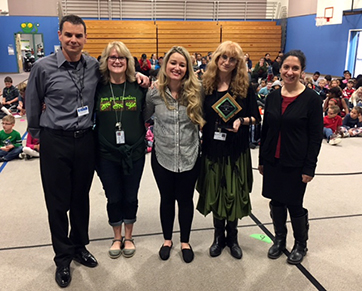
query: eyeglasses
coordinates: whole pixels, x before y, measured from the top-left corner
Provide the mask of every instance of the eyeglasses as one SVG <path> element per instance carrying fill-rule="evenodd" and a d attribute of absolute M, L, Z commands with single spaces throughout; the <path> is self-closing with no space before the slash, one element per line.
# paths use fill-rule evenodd
<path fill-rule="evenodd" d="M 12 123 L 8 123 L 2 122 L 2 125 L 12 125 Z"/>
<path fill-rule="evenodd" d="M 226 62 L 228 59 L 229 61 L 229 63 L 234 64 L 237 62 L 237 59 L 233 57 L 228 57 L 228 56 L 224 54 L 224 55 L 221 56 L 222 60 Z"/>
<path fill-rule="evenodd" d="M 120 62 L 122 62 L 126 60 L 126 57 L 122 56 L 116 57 L 118 56 L 110 56 L 109 55 L 108 60 L 112 60 L 110 61 L 115 62 L 117 60 Z"/>

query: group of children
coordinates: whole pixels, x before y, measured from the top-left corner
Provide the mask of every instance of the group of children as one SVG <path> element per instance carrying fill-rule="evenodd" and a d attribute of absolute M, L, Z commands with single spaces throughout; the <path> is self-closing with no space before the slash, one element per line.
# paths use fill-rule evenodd
<path fill-rule="evenodd" d="M 4 79 L 5 87 L 3 93 L 1 105 L 1 109 L 4 114 L 2 117 L 2 122 L 3 130 L 0 131 L 0 162 L 7 162 L 17 158 L 21 159 L 25 158 L 29 159 L 33 157 L 39 157 L 39 149 L 40 147 L 38 139 L 34 139 L 29 133 L 27 139 L 26 146 L 22 147 L 22 140 L 19 132 L 14 129 L 15 123 L 15 118 L 11 112 L 18 113 L 23 116 L 25 113 L 25 97 L 26 83 L 19 84 L 19 90 L 12 85 L 12 80 L 9 76 Z"/>
<path fill-rule="evenodd" d="M 316 91 L 321 97 L 324 102 L 323 106 L 325 114 L 324 119 L 324 130 L 323 132 L 328 144 L 333 145 L 339 144 L 343 138 L 350 137 L 362 137 L 362 86 L 356 90 L 357 80 L 351 78 L 351 73 L 348 71 L 344 71 L 344 78 L 340 79 L 333 79 L 328 75 L 321 79 L 319 72 L 315 72 L 311 78 L 303 77 L 300 81 L 306 86 Z M 261 79 L 259 84 L 257 84 L 256 91 L 257 100 L 259 107 L 264 108 L 266 97 L 272 91 L 280 88 L 282 84 L 277 75 L 271 80 Z M 362 75 L 361 78 L 361 85 L 362 85 Z"/>
<path fill-rule="evenodd" d="M 341 138 L 350 137 L 362 136 L 362 87 L 359 87 L 356 91 L 355 87 L 359 81 L 351 78 L 351 73 L 347 70 L 345 70 L 343 79 L 332 79 L 328 75 L 324 78 L 319 79 L 320 75 L 319 72 L 315 72 L 307 85 L 318 93 L 324 101 L 324 105 L 323 106 L 325 114 L 324 119 L 324 135 L 330 145 L 335 145 L 341 143 Z"/>

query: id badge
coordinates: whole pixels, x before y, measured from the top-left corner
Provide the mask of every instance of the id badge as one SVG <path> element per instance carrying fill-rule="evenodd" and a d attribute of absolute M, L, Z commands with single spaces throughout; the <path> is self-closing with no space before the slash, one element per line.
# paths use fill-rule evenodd
<path fill-rule="evenodd" d="M 77 108 L 77 111 L 78 117 L 83 116 L 89 114 L 89 110 L 88 106 L 84 106 Z"/>
<path fill-rule="evenodd" d="M 216 140 L 225 141 L 227 136 L 227 133 L 222 132 L 218 132 L 218 131 L 214 133 L 214 139 Z"/>
<path fill-rule="evenodd" d="M 125 132 L 122 130 L 117 130 L 116 133 L 116 144 L 124 144 L 125 142 Z"/>

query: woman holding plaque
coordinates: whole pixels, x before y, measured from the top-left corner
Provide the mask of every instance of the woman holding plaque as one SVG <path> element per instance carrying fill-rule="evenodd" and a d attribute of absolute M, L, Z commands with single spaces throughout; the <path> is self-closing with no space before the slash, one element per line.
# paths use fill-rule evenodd
<path fill-rule="evenodd" d="M 197 208 L 205 217 L 208 213 L 213 212 L 214 232 L 214 240 L 209 250 L 212 257 L 219 256 L 226 245 L 230 248 L 231 256 L 241 260 L 242 252 L 237 239 L 237 228 L 238 220 L 250 214 L 251 208 L 249 194 L 252 189 L 252 169 L 249 145 L 249 126 L 260 122 L 260 116 L 253 89 L 249 84 L 248 77 L 243 50 L 236 42 L 226 41 L 219 45 L 208 65 L 208 70 L 204 73 L 203 84 L 205 93 L 204 108 L 204 117 L 207 123 L 203 128 L 203 134 L 201 172 L 197 185 L 197 189 L 200 194 Z"/>
<path fill-rule="evenodd" d="M 201 86 L 193 70 L 193 66 L 190 55 L 184 47 L 174 46 L 166 55 L 160 69 L 158 81 L 153 89 L 148 92 L 146 99 L 145 121 L 154 114 L 154 145 L 151 160 L 152 169 L 161 196 L 160 213 L 164 242 L 159 251 L 159 255 L 162 260 L 168 260 L 173 245 L 172 236 L 175 214 L 175 201 L 178 205 L 178 217 L 180 228 L 180 237 L 183 262 L 189 263 L 193 260 L 194 254 L 189 243 L 190 234 L 194 211 L 193 198 L 195 184 L 199 174 L 200 164 L 199 154 L 200 150 L 199 129 L 205 123 L 202 114 Z"/>

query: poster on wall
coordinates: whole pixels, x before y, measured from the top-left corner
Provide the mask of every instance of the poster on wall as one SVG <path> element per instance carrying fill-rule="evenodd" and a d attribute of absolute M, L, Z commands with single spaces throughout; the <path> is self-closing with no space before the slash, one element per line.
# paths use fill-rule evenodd
<path fill-rule="evenodd" d="M 21 49 L 24 50 L 25 50 L 30 48 L 30 41 L 28 40 L 23 40 L 22 38 L 21 43 Z"/>
<path fill-rule="evenodd" d="M 12 44 L 9 44 L 8 47 L 8 55 L 14 55 L 15 53 L 14 48 Z"/>

